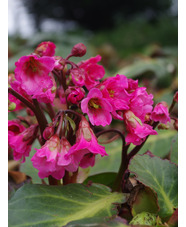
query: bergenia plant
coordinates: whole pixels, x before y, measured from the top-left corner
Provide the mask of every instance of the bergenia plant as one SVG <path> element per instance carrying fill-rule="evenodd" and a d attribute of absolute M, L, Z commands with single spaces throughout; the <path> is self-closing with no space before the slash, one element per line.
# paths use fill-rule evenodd
<path fill-rule="evenodd" d="M 178 99 L 176 93 L 170 107 L 164 101 L 154 104 L 153 94 L 149 93 L 146 87 L 141 87 L 137 81 L 119 74 L 104 79 L 105 71 L 100 63 L 101 59 L 100 55 L 75 63 L 71 61 L 72 57 L 83 57 L 86 53 L 86 46 L 81 43 L 76 44 L 67 57 L 55 55 L 56 45 L 49 41 L 40 43 L 32 53 L 17 60 L 15 64 L 15 71 L 9 75 L 9 111 L 14 111 L 16 118 L 8 122 L 9 155 L 15 160 L 25 164 L 29 158 L 32 164 L 32 171 L 36 171 L 41 180 L 39 184 L 26 184 L 18 190 L 10 200 L 9 207 L 9 220 L 10 226 L 90 226 L 124 226 L 139 225 L 162 226 L 176 226 L 177 208 L 177 166 L 169 161 L 169 157 L 162 159 L 156 156 L 148 150 L 144 153 L 137 154 L 145 144 L 149 136 L 154 139 L 158 134 L 156 127 L 167 128 L 171 121 L 170 113 Z M 121 160 L 115 164 L 118 168 L 118 173 L 109 173 L 105 164 L 105 172 L 94 176 L 88 176 L 87 171 L 94 167 L 99 160 L 109 157 L 108 145 L 104 145 L 112 142 L 120 137 L 122 143 L 121 152 Z M 115 128 L 113 122 L 120 122 L 120 129 Z M 172 120 L 177 131 L 177 120 L 174 116 Z M 100 141 L 102 135 L 106 136 L 107 141 Z M 26 115 L 19 116 L 20 111 L 25 111 Z M 35 147 L 35 141 L 39 141 L 40 147 Z M 107 136 L 115 134 L 112 138 Z"/>

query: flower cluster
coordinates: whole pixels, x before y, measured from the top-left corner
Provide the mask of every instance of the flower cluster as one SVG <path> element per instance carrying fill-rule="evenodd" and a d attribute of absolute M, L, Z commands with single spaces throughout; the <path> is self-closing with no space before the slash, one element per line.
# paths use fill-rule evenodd
<path fill-rule="evenodd" d="M 153 127 L 153 122 L 160 122 L 166 124 L 170 119 L 167 106 L 164 102 L 157 104 L 153 109 L 153 95 L 148 93 L 145 87 L 139 87 L 137 80 L 129 79 L 124 75 L 118 75 L 102 80 L 105 74 L 105 70 L 99 63 L 102 57 L 98 55 L 89 59 L 82 61 L 77 64 L 69 60 L 72 57 L 83 57 L 86 53 L 86 47 L 81 43 L 75 45 L 72 49 L 71 53 L 65 58 L 59 56 L 55 56 L 55 44 L 51 42 L 41 42 L 31 55 L 23 56 L 15 63 L 16 67 L 14 73 L 9 75 L 9 111 L 18 111 L 23 108 L 28 107 L 32 110 L 27 112 L 29 116 L 25 119 L 13 120 L 9 121 L 9 145 L 13 152 L 14 159 L 25 161 L 25 157 L 28 157 L 34 140 L 38 139 L 41 145 L 41 149 L 37 149 L 34 155 L 31 159 L 34 167 L 39 171 L 38 176 L 42 178 L 51 176 L 56 179 L 62 179 L 66 172 L 76 172 L 78 167 L 85 168 L 90 166 L 94 166 L 96 155 L 106 156 L 107 154 L 104 147 L 98 144 L 97 138 L 94 132 L 94 127 L 110 125 L 113 119 L 121 121 L 123 125 L 125 138 L 127 144 L 139 145 L 145 140 L 148 135 L 156 135 L 157 133 Z M 50 124 L 45 117 L 45 111 L 51 118 Z"/>

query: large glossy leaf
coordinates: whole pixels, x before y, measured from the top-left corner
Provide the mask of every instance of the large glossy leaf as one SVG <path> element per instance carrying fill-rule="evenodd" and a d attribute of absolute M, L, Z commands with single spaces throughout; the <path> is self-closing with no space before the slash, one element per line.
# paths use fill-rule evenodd
<path fill-rule="evenodd" d="M 150 58 L 148 59 L 138 60 L 130 65 L 123 68 L 118 72 L 118 74 L 122 74 L 128 77 L 129 78 L 135 78 L 143 75 L 148 73 L 148 75 L 155 76 L 160 78 L 164 76 L 170 75 L 176 67 L 176 63 L 175 60 L 170 59 L 154 58 L 156 59 Z"/>
<path fill-rule="evenodd" d="M 178 207 L 178 169 L 176 165 L 172 163 L 171 163 L 167 160 L 163 160 L 158 157 L 151 157 L 148 155 L 136 155 L 131 161 L 129 165 L 129 170 L 136 175 L 137 179 L 138 180 L 144 184 L 151 188 L 157 193 L 159 206 L 160 207 L 159 216 L 165 218 L 171 216 L 174 211 L 175 210 L 173 209 Z"/>
<path fill-rule="evenodd" d="M 175 130 L 157 130 L 158 134 L 159 135 L 153 136 L 151 136 L 147 141 L 142 148 L 139 153 L 142 154 L 149 150 L 155 155 L 162 158 L 166 157 L 172 149 L 173 141 L 174 139 L 175 141 L 175 136 L 177 135 L 177 131 Z M 176 147 L 175 148 L 176 150 Z"/>
<path fill-rule="evenodd" d="M 79 184 L 70 184 L 65 186 L 34 185 L 26 185 L 19 189 L 9 203 L 9 226 L 11 227 L 40 226 L 38 227 L 64 226 L 69 223 L 77 220 L 79 224 L 83 223 L 83 224 L 91 222 L 104 222 L 106 218 L 110 217 L 117 214 L 116 204 L 115 206 L 113 203 L 121 203 L 126 201 L 126 195 L 121 193 L 111 193 L 109 188 L 103 185 L 95 184 L 89 187 Z"/>
<path fill-rule="evenodd" d="M 97 156 L 96 163 L 94 167 L 90 169 L 90 175 L 92 175 L 104 172 L 117 172 L 119 169 L 120 164 L 121 160 L 121 153 L 122 143 L 120 139 L 117 140 L 109 144 L 105 145 L 106 150 L 109 155 L 104 157 Z M 163 158 L 171 151 L 172 143 L 173 138 L 177 135 L 177 131 L 175 130 L 158 130 L 158 135 L 153 136 L 155 135 L 150 136 L 142 148 L 139 152 L 141 154 L 145 153 L 149 149 L 153 154 L 162 158 Z M 134 146 L 130 145 L 132 146 L 129 147 L 129 152 Z"/>
<path fill-rule="evenodd" d="M 88 184 L 90 182 L 103 184 L 107 186 L 112 187 L 113 184 L 116 177 L 117 173 L 113 172 L 105 172 L 107 173 L 102 173 L 93 175 L 88 177 L 84 182 L 84 184 Z"/>
<path fill-rule="evenodd" d="M 170 157 L 171 161 L 177 164 L 178 164 L 178 135 L 176 135 L 173 139 L 171 145 L 172 145 L 171 150 Z"/>

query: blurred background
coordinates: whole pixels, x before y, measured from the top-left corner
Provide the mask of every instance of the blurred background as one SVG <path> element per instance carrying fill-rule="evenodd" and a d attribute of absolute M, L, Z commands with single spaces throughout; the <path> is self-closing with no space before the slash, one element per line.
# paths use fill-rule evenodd
<path fill-rule="evenodd" d="M 73 45 L 79 42 L 83 42 L 87 47 L 87 54 L 81 59 L 74 58 L 74 61 L 80 61 L 99 54 L 103 57 L 101 64 L 106 68 L 106 76 L 114 76 L 119 73 L 138 80 L 151 90 L 159 90 L 162 95 L 163 89 L 173 89 L 169 92 L 174 92 L 177 88 L 178 24 L 178 4 L 177 0 L 134 0 L 128 1 L 114 0 L 101 1 L 97 0 L 71 0 L 67 1 L 61 0 L 9 0 L 8 5 L 8 21 L 9 43 L 8 47 L 9 63 L 9 72 L 13 71 L 15 67 L 14 63 L 22 56 L 31 53 L 36 46 L 41 42 L 50 40 L 56 44 L 56 54 L 65 57 L 69 54 Z"/>
<path fill-rule="evenodd" d="M 87 54 L 82 58 L 77 58 L 71 59 L 77 62 L 99 54 L 103 57 L 101 63 L 106 71 L 105 77 L 114 76 L 118 73 L 125 75 L 129 78 L 138 79 L 140 86 L 146 86 L 148 92 L 153 93 L 155 103 L 165 100 L 170 106 L 174 94 L 178 87 L 178 0 L 109 0 L 105 1 L 95 0 L 32 0 L 8 0 L 8 30 L 9 34 L 8 51 L 9 60 L 8 67 L 9 73 L 13 72 L 15 68 L 15 63 L 21 56 L 30 54 L 39 43 L 43 41 L 53 41 L 56 45 L 56 55 L 65 57 L 70 53 L 73 46 L 80 42 L 84 43 L 87 47 Z M 158 136 L 150 138 L 142 150 L 142 153 L 149 149 L 154 154 L 163 158 L 170 156 L 172 153 L 171 160 L 177 163 L 177 133 L 173 126 L 174 120 L 170 126 L 171 130 L 160 132 Z M 117 172 L 119 167 L 121 151 L 121 141 L 119 140 L 107 145 L 109 156 L 101 160 L 95 167 L 91 168 L 91 174 L 93 174 L 105 171 L 105 166 L 107 166 L 107 171 Z M 27 162 L 22 165 L 21 171 L 32 177 L 36 182 L 40 182 L 36 171 L 34 172 L 31 162 Z M 117 121 L 113 121 L 112 124 L 117 124 L 117 128 L 123 128 L 122 122 Z M 173 111 L 173 116 L 177 117 L 178 111 L 176 106 Z M 13 115 L 9 115 L 10 119 L 16 117 Z"/>

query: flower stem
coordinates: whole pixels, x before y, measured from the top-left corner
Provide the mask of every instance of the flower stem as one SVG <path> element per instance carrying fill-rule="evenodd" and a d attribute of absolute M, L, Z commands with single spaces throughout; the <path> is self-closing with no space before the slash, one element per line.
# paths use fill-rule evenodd
<path fill-rule="evenodd" d="M 80 119 L 81 117 L 82 119 L 83 115 L 75 111 L 68 109 L 69 110 L 64 110 L 65 113 L 71 113 L 79 117 Z"/>
<path fill-rule="evenodd" d="M 43 145 L 45 143 L 45 139 L 43 138 L 43 134 L 44 130 L 46 127 L 48 123 L 44 114 L 37 100 L 38 99 L 33 99 L 33 101 L 35 108 L 35 113 L 40 129 L 42 140 Z"/>
<path fill-rule="evenodd" d="M 122 151 L 122 155 L 120 167 L 118 172 L 114 183 L 112 189 L 112 191 L 119 191 L 117 192 L 121 191 L 122 181 L 123 176 L 128 167 L 129 162 L 127 158 L 127 152 L 130 145 L 126 145 L 128 146 L 123 146 Z"/>
<path fill-rule="evenodd" d="M 33 104 L 21 95 L 11 88 L 8 88 L 8 93 L 12 94 L 12 95 L 18 99 L 28 107 L 35 113 L 35 108 Z"/>
<path fill-rule="evenodd" d="M 53 120 L 55 116 L 55 112 L 51 104 L 50 103 L 46 103 L 46 104 L 48 111 L 49 117 L 50 115 L 51 120 Z"/>
<path fill-rule="evenodd" d="M 50 185 L 61 185 L 60 180 L 58 180 L 54 178 L 53 178 L 50 174 L 48 178 L 49 184 Z"/>
<path fill-rule="evenodd" d="M 169 113 L 171 113 L 176 103 L 174 100 L 173 98 L 173 100 L 170 107 L 169 108 Z"/>
<path fill-rule="evenodd" d="M 60 118 L 58 126 L 56 133 L 56 136 L 57 134 L 59 138 L 60 137 L 62 133 L 61 134 L 62 130 L 63 118 L 64 120 L 63 112 L 60 117 Z"/>
<path fill-rule="evenodd" d="M 109 130 L 105 130 L 97 133 L 96 136 L 99 137 L 101 135 L 105 133 L 112 132 L 118 133 L 122 139 L 123 144 L 122 145 L 122 154 L 120 167 L 114 183 L 112 189 L 114 191 L 121 191 L 121 183 L 123 175 L 125 172 L 128 166 L 127 151 L 129 147 L 129 145 L 125 146 L 125 138 L 122 132 L 116 129 L 107 129 Z"/>

